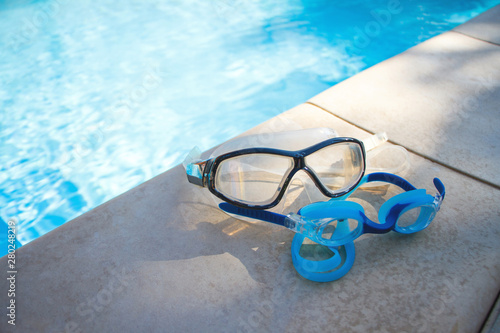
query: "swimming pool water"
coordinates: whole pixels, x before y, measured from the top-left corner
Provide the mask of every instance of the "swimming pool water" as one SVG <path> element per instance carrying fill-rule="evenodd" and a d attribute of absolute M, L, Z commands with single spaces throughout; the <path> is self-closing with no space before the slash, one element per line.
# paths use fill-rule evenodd
<path fill-rule="evenodd" d="M 472 1 L 344 1 L 245 1 L 241 0 L 189 1 L 90 1 L 48 0 L 36 1 L 0 2 L 0 224 L 0 255 L 7 253 L 7 220 L 16 219 L 19 244 L 25 244 L 69 220 L 181 162 L 186 153 L 196 144 L 204 151 L 306 100 L 336 83 L 362 70 L 463 22 L 497 4 L 500 0 Z"/>

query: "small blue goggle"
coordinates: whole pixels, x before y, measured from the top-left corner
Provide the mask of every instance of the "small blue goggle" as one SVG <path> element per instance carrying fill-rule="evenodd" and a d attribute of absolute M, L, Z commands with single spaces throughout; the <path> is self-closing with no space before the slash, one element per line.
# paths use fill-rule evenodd
<path fill-rule="evenodd" d="M 356 188 L 366 183 L 373 182 L 385 182 L 402 188 L 405 192 L 397 195 L 385 202 L 381 207 L 378 214 L 379 223 L 370 220 L 366 215 L 363 208 L 360 204 L 350 201 L 345 201 L 354 191 L 338 198 L 334 198 L 328 201 L 313 203 L 302 208 L 298 214 L 292 213 L 284 215 L 262 210 L 257 210 L 239 207 L 226 203 L 222 203 L 218 206 L 226 212 L 256 219 L 284 226 L 299 234 L 304 236 L 319 244 L 331 247 L 341 246 L 352 242 L 363 234 L 367 233 L 380 234 L 393 230 L 399 233 L 408 234 L 417 232 L 426 228 L 432 221 L 440 207 L 445 195 L 445 188 L 443 184 L 438 178 L 434 178 L 434 184 L 439 193 L 433 196 L 426 193 L 425 189 L 418 189 L 401 177 L 387 173 L 373 173 L 364 176 Z"/>

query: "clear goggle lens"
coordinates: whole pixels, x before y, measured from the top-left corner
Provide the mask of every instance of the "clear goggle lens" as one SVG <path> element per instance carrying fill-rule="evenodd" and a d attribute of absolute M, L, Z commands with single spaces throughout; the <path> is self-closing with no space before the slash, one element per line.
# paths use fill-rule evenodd
<path fill-rule="evenodd" d="M 249 204 L 259 204 L 263 205 L 273 201 L 278 194 L 281 188 L 286 176 L 291 170 L 293 166 L 293 159 L 289 157 L 270 154 L 248 154 L 229 158 L 221 162 L 218 167 L 215 180 L 215 186 L 217 190 L 227 197 L 235 201 L 243 202 Z"/>
<path fill-rule="evenodd" d="M 332 195 L 350 188 L 359 181 L 363 171 L 363 154 L 360 146 L 355 143 L 346 142 L 333 145 L 323 148 L 310 155 L 305 157 L 306 164 L 318 177 L 322 183 Z"/>
<path fill-rule="evenodd" d="M 395 226 L 395 230 L 399 232 L 408 233 L 412 233 L 420 231 L 426 228 L 432 221 L 436 214 L 436 210 L 434 206 L 430 205 L 423 205 L 408 210 L 399 216 Z"/>

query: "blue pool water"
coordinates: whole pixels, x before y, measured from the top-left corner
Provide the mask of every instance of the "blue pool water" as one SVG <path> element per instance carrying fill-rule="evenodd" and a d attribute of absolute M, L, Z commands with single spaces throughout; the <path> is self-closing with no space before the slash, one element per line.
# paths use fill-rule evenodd
<path fill-rule="evenodd" d="M 470 1 L 399 1 L 274 1 L 257 0 L 169 1 L 91 1 L 48 0 L 44 1 L 0 1 L 0 229 L 0 255 L 7 253 L 7 220 L 17 220 L 19 244 L 25 244 L 69 220 L 181 162 L 186 153 L 196 144 L 204 151 L 306 100 L 336 83 L 362 70 L 463 22 L 497 4 L 500 0 Z"/>

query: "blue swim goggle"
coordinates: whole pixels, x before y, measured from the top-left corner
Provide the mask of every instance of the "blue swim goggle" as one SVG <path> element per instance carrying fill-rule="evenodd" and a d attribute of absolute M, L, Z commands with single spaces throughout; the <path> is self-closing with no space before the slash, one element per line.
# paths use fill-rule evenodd
<path fill-rule="evenodd" d="M 354 191 L 340 197 L 324 202 L 313 203 L 302 208 L 298 214 L 292 213 L 285 215 L 262 210 L 258 210 L 239 207 L 226 203 L 222 203 L 218 206 L 226 212 L 265 221 L 284 226 L 295 232 L 304 236 L 319 244 L 331 247 L 341 246 L 352 242 L 364 233 L 382 234 L 393 230 L 399 233 L 408 234 L 425 229 L 431 222 L 439 210 L 445 195 L 445 188 L 443 184 L 438 178 L 434 178 L 434 184 L 439 193 L 433 196 L 426 193 L 425 189 L 418 189 L 401 177 L 387 173 L 373 173 L 363 177 L 357 187 L 370 182 L 385 182 L 397 186 L 406 191 L 391 198 L 382 205 L 378 214 L 379 223 L 370 220 L 366 215 L 362 206 L 356 202 L 345 201 Z M 399 222 L 403 216 L 411 211 L 417 212 L 409 222 L 406 218 L 404 224 Z"/>

